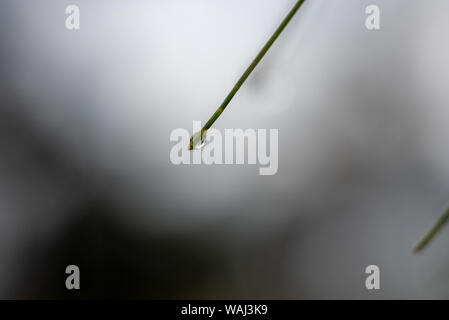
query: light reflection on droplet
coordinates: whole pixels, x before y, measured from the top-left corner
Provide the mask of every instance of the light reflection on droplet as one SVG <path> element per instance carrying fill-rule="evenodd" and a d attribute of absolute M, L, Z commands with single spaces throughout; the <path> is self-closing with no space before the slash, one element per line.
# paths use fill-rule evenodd
<path fill-rule="evenodd" d="M 201 139 L 192 147 L 197 150 L 202 148 L 206 143 L 206 133 L 204 133 L 201 138 Z"/>

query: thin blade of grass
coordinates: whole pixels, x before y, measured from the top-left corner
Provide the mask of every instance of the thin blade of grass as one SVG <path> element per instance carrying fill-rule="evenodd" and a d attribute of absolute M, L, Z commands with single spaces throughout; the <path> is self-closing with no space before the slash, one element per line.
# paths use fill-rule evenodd
<path fill-rule="evenodd" d="M 447 222 L 449 219 L 449 207 L 439 218 L 422 238 L 414 248 L 414 253 L 417 253 L 423 250 L 433 239 L 441 229 Z"/>
<path fill-rule="evenodd" d="M 254 59 L 250 65 L 245 71 L 226 97 L 222 103 L 215 112 L 206 123 L 202 129 L 201 128 L 200 134 L 195 135 L 195 134 L 191 137 L 189 145 L 189 150 L 193 150 L 194 146 L 198 143 L 198 139 L 202 138 L 206 132 L 219 117 L 223 112 L 234 96 L 238 91 L 242 85 L 273 44 L 305 1 L 306 0 L 298 0 L 296 3 L 281 23 Z"/>

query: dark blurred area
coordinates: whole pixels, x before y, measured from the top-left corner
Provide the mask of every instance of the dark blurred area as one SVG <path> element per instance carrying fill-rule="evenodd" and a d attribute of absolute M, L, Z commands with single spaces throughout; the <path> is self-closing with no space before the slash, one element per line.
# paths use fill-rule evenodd
<path fill-rule="evenodd" d="M 10 197 L 15 199 L 16 212 L 23 215 L 14 218 L 23 221 L 18 228 L 13 230 L 18 238 L 29 236 L 22 244 L 17 246 L 18 255 L 15 261 L 14 273 L 20 276 L 5 297 L 18 299 L 41 298 L 157 298 L 224 298 L 230 295 L 248 299 L 244 291 L 240 291 L 237 284 L 232 282 L 231 266 L 228 259 L 236 258 L 245 252 L 233 252 L 231 257 L 223 249 L 217 232 L 220 224 L 211 225 L 206 232 L 193 231 L 176 235 L 165 236 L 151 233 L 129 225 L 122 217 L 126 214 L 114 208 L 109 192 L 94 190 L 95 177 L 88 177 L 78 168 L 71 166 L 70 160 L 54 145 L 36 132 L 31 123 L 9 110 L 2 110 L 1 125 L 2 135 L 1 148 L 10 152 L 2 159 L 2 174 L 15 184 L 9 184 Z M 60 268 L 75 263 L 82 271 L 82 290 L 78 292 L 68 291 L 64 285 L 66 276 Z M 49 218 L 48 224 L 59 223 L 67 217 L 74 217 L 46 238 L 46 221 L 42 221 L 42 215 Z M 61 204 L 58 198 L 62 194 L 68 195 L 72 202 Z M 274 291 L 282 279 L 267 279 Z M 254 248 L 253 254 L 263 254 L 270 247 L 268 243 L 263 250 Z M 43 207 L 50 208 L 39 216 L 33 211 Z M 51 206 L 62 206 L 62 210 L 52 215 Z M 209 283 L 214 283 L 213 290 L 208 289 Z M 267 267 L 255 267 L 260 271 Z"/>

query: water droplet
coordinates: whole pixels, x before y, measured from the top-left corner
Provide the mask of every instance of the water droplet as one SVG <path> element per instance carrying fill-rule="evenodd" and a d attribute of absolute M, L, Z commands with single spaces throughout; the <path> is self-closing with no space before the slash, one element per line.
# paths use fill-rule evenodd
<path fill-rule="evenodd" d="M 203 132 L 201 136 L 201 131 L 199 131 L 192 136 L 191 141 L 191 145 L 190 149 L 194 149 L 197 150 L 202 148 L 206 143 L 206 132 Z"/>
<path fill-rule="evenodd" d="M 196 145 L 194 145 L 194 149 L 201 149 L 206 143 L 206 138 L 204 134 L 202 138 L 202 139 L 198 141 Z"/>

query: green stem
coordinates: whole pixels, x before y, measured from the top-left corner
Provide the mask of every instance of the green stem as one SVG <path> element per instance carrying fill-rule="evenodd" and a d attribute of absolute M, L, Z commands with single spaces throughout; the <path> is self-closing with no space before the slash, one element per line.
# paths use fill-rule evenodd
<path fill-rule="evenodd" d="M 223 112 L 234 96 L 251 73 L 264 56 L 281 33 L 287 25 L 304 2 L 306 0 L 299 0 L 295 5 L 290 11 L 276 30 L 243 74 L 226 97 L 222 103 L 215 112 L 206 123 L 201 130 L 200 134 L 193 135 L 190 140 L 189 150 L 192 150 L 194 145 L 198 142 L 198 139 L 202 139 L 203 136 L 206 132 L 219 117 Z"/>
<path fill-rule="evenodd" d="M 436 222 L 414 248 L 415 253 L 419 252 L 424 249 L 440 230 L 447 222 L 449 219 L 449 207 L 439 218 Z"/>

